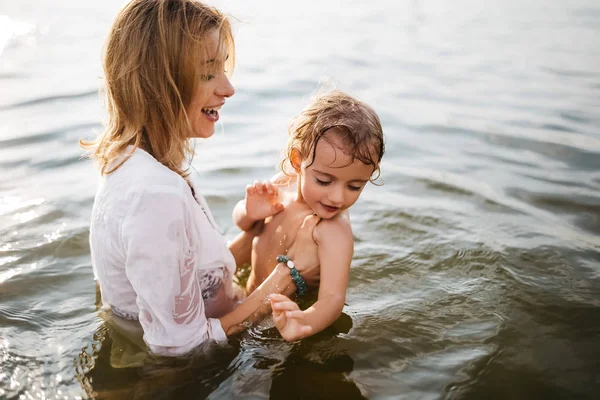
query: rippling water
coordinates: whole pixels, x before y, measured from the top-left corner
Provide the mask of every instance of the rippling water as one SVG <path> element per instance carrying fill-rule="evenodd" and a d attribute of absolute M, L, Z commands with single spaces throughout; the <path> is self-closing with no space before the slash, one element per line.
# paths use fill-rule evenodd
<path fill-rule="evenodd" d="M 217 3 L 237 17 L 238 66 L 233 80 L 238 93 L 228 102 L 215 138 L 197 144 L 194 175 L 229 238 L 235 234 L 229 214 L 247 182 L 270 176 L 286 138 L 286 124 L 320 85 L 340 87 L 371 103 L 381 116 L 387 140 L 380 187 L 369 186 L 353 209 L 356 247 L 344 316 L 330 329 L 300 343 L 286 344 L 267 326 L 254 329 L 222 348 L 208 348 L 192 359 L 141 361 L 129 343 L 102 323 L 98 310 L 87 240 L 89 218 L 97 181 L 91 162 L 81 159 L 77 141 L 100 132 L 105 114 L 97 94 L 101 76 L 100 49 L 110 23 L 123 1 L 0 1 L 0 398 L 209 398 L 546 399 L 594 398 L 600 387 L 600 6 L 597 1 L 418 1 L 346 1 L 342 9 L 331 2 L 224 1 Z"/>

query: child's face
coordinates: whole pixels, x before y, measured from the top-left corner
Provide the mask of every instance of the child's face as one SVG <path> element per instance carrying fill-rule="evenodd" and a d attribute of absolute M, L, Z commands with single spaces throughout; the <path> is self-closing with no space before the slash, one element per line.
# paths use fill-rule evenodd
<path fill-rule="evenodd" d="M 207 76 L 203 76 L 188 108 L 188 114 L 193 130 L 191 137 L 200 138 L 207 138 L 213 135 L 215 128 L 215 124 L 219 118 L 219 110 L 225 102 L 225 99 L 232 96 L 235 91 L 224 71 L 216 71 L 215 73 Z M 219 41 L 219 34 L 216 30 L 210 35 L 209 44 L 209 54 L 215 54 L 214 58 L 218 57 L 217 52 Z"/>
<path fill-rule="evenodd" d="M 310 166 L 311 156 L 301 161 L 301 193 L 304 200 L 318 216 L 324 219 L 330 219 L 352 206 L 357 200 L 374 171 L 373 166 L 367 165 L 358 160 L 351 161 L 351 157 L 343 152 L 344 145 L 339 138 L 334 135 L 329 135 L 325 138 L 321 138 L 317 143 L 314 161 Z"/>

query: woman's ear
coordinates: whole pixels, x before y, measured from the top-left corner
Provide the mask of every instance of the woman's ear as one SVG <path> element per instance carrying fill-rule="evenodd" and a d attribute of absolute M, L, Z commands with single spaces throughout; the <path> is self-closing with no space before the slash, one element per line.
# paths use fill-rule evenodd
<path fill-rule="evenodd" d="M 299 173 L 301 168 L 302 158 L 301 154 L 298 148 L 294 147 L 293 147 L 290 152 L 290 163 L 291 165 L 297 173 Z"/>

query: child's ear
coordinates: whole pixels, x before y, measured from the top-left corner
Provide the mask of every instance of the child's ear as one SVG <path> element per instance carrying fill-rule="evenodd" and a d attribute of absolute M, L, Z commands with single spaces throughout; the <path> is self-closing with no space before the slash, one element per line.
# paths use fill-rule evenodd
<path fill-rule="evenodd" d="M 293 147 L 290 152 L 290 163 L 294 170 L 299 173 L 301 168 L 302 158 L 301 154 L 298 148 L 294 147 Z"/>

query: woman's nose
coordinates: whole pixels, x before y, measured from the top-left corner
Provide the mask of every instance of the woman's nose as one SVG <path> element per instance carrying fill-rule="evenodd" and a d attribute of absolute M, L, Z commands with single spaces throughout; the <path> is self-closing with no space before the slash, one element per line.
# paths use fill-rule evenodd
<path fill-rule="evenodd" d="M 220 96 L 222 96 L 227 98 L 233 96 L 235 92 L 235 90 L 233 86 L 229 80 L 227 76 L 224 75 L 221 83 L 218 88 L 217 93 Z"/>

